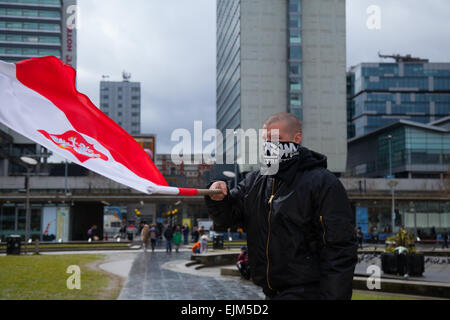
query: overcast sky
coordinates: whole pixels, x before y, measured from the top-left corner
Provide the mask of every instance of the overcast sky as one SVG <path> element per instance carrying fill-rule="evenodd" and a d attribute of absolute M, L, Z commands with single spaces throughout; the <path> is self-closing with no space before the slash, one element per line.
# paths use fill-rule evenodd
<path fill-rule="evenodd" d="M 215 46 L 215 0 L 79 0 L 81 23 L 81 28 L 78 32 L 78 89 L 88 95 L 95 104 L 99 104 L 99 85 L 102 75 L 109 75 L 111 80 L 120 81 L 123 69 L 133 74 L 131 80 L 141 82 L 142 94 L 142 132 L 157 134 L 157 153 L 169 153 L 175 143 L 169 140 L 173 129 L 184 128 L 193 131 L 193 121 L 203 120 L 204 130 L 215 127 Z M 377 56 L 378 50 L 386 54 L 399 53 L 404 54 L 408 53 L 438 62 L 450 62 L 450 0 L 347 0 L 347 66 L 363 62 L 381 61 Z M 377 5 L 381 11 L 381 30 L 369 30 L 366 25 L 369 15 L 365 12 L 370 5 Z"/>

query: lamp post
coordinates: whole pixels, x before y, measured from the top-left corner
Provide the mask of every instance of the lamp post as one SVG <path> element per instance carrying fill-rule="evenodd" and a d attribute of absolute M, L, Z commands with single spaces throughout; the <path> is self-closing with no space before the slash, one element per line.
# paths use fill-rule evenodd
<path fill-rule="evenodd" d="M 238 132 L 236 131 L 233 132 L 234 138 L 233 137 L 234 141 L 233 140 L 235 147 L 235 153 L 234 170 L 234 175 L 235 173 L 234 182 L 234 188 L 237 188 L 238 180 L 238 175 L 237 158 L 238 158 L 237 151 L 238 151 L 237 144 L 238 144 L 237 137 Z"/>
<path fill-rule="evenodd" d="M 393 180 L 392 167 L 392 135 L 388 135 L 389 147 L 389 183 L 388 183 L 391 189 L 392 200 L 391 215 L 391 223 L 392 233 L 394 233 L 395 225 L 395 197 L 394 188 L 397 184 L 397 182 Z"/>
<path fill-rule="evenodd" d="M 31 168 L 32 166 L 36 166 L 38 164 L 37 160 L 33 159 L 34 158 L 26 157 L 25 156 L 20 158 L 22 162 L 26 164 L 27 171 L 26 180 L 26 209 L 25 242 L 25 251 L 27 254 L 27 247 L 28 239 L 30 235 L 30 199 L 29 201 L 30 195 L 30 174 Z"/>

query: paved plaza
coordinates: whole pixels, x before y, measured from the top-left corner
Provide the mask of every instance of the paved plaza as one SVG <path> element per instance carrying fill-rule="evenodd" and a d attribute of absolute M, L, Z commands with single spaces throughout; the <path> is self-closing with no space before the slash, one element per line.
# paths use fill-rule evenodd
<path fill-rule="evenodd" d="M 129 275 L 119 297 L 119 300 L 260 300 L 265 299 L 261 289 L 248 281 L 242 280 L 236 277 L 223 277 L 214 272 L 184 272 L 181 269 L 179 273 L 169 266 L 172 261 L 188 262 L 190 258 L 191 253 L 187 251 L 176 253 L 171 253 L 160 252 L 145 252 L 138 253 L 131 267 Z"/>

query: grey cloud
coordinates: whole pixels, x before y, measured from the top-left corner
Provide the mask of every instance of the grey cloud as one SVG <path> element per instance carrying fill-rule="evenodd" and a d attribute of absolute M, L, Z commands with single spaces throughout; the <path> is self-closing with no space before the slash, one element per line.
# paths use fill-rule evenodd
<path fill-rule="evenodd" d="M 215 127 L 215 0 L 79 0 L 82 22 L 78 37 L 78 85 L 81 92 L 86 93 L 97 105 L 99 100 L 99 82 L 103 74 L 111 75 L 111 80 L 120 80 L 122 71 L 126 70 L 132 73 L 132 80 L 142 82 L 142 132 L 157 134 L 157 152 L 169 152 L 175 143 L 169 142 L 172 131 L 178 128 L 192 129 L 194 120 L 203 120 L 205 129 Z M 450 0 L 347 0 L 347 66 L 363 62 L 380 62 L 376 52 L 410 54 L 440 62 L 448 62 L 450 49 L 450 30 L 448 20 L 450 12 Z M 371 5 L 377 5 L 381 8 L 382 30 L 367 30 L 366 23 L 368 16 L 365 10 Z"/>

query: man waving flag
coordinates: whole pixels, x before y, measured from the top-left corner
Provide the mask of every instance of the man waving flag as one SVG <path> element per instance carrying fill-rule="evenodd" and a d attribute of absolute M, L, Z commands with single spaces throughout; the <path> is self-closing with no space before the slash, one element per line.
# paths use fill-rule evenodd
<path fill-rule="evenodd" d="M 78 92 L 75 86 L 76 71 L 70 66 L 53 56 L 26 60 L 13 64 L 0 61 L 0 122 L 13 130 L 45 147 L 58 155 L 87 168 L 110 179 L 145 193 L 180 195 L 190 196 L 199 194 L 199 190 L 169 187 L 166 181 L 143 148 L 123 129 L 94 105 L 88 97 Z"/>

